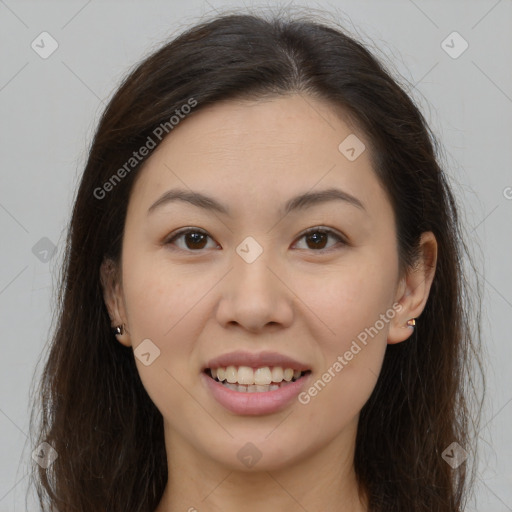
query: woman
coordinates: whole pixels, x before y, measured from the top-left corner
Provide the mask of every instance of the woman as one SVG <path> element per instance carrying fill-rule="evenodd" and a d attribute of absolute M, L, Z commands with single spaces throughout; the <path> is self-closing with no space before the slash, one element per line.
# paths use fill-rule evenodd
<path fill-rule="evenodd" d="M 341 30 L 321 22 L 227 14 L 193 27 L 145 59 L 125 80 L 111 100 L 99 124 L 74 205 L 61 284 L 60 316 L 41 382 L 42 417 L 36 442 L 52 452 L 51 463 L 38 466 L 36 485 L 41 504 L 54 510 L 163 512 L 221 510 L 396 511 L 461 512 L 472 484 L 467 455 L 473 455 L 465 380 L 472 351 L 478 350 L 478 330 L 471 332 L 472 298 L 466 289 L 461 259 L 465 248 L 453 195 L 435 154 L 435 140 L 418 108 L 370 52 Z"/>

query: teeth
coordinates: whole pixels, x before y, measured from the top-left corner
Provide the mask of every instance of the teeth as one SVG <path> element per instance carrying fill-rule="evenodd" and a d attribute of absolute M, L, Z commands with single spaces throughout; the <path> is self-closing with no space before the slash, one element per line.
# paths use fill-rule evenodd
<path fill-rule="evenodd" d="M 234 391 L 250 393 L 263 392 L 273 391 L 290 384 L 285 381 L 279 384 L 261 385 L 248 385 L 234 384 L 226 382 L 221 383 L 226 387 Z"/>
<path fill-rule="evenodd" d="M 267 366 L 255 369 L 245 366 L 236 367 L 231 365 L 225 368 L 222 367 L 210 369 L 212 377 L 220 382 L 228 381 L 225 384 L 232 389 L 229 385 L 234 385 L 234 390 L 245 391 L 251 391 L 251 385 L 256 392 L 258 387 L 262 387 L 266 388 L 270 385 L 274 386 L 284 381 L 289 382 L 297 379 L 301 376 L 302 372 L 291 368 L 273 367 L 271 368 Z M 241 384 L 244 389 L 239 389 Z"/>
<path fill-rule="evenodd" d="M 254 372 L 252 368 L 248 367 L 242 367 L 244 366 L 238 368 L 238 378 L 237 380 L 239 384 L 244 384 L 248 385 L 253 384 L 255 383 L 254 376 Z"/>
<path fill-rule="evenodd" d="M 272 381 L 275 382 L 281 382 L 283 379 L 283 369 L 280 367 L 273 367 L 272 370 Z"/>
<path fill-rule="evenodd" d="M 262 367 L 264 368 L 259 368 L 254 371 L 254 384 L 258 385 L 258 386 L 271 384 L 272 380 L 272 375 L 269 367 Z"/>
<path fill-rule="evenodd" d="M 232 366 L 228 366 L 226 369 L 225 374 L 226 379 L 228 383 L 236 383 L 237 381 L 238 373 L 236 367 Z"/>

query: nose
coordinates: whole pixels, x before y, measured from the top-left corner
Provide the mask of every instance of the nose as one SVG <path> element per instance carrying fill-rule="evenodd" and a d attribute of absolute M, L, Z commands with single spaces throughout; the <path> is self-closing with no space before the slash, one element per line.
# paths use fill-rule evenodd
<path fill-rule="evenodd" d="M 268 254 L 264 251 L 255 261 L 249 263 L 235 253 L 233 259 L 233 268 L 221 282 L 221 295 L 216 312 L 217 321 L 226 328 L 232 325 L 237 325 L 251 332 L 256 333 L 266 329 L 276 329 L 288 327 L 293 322 L 293 293 L 287 285 L 285 276 L 279 271 L 275 261 L 269 261 Z"/>

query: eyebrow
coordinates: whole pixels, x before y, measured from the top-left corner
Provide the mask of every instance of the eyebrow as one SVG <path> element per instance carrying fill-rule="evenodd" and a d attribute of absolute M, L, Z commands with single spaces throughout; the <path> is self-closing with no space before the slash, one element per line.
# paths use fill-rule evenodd
<path fill-rule="evenodd" d="M 352 205 L 366 212 L 365 208 L 361 201 L 354 196 L 342 190 L 335 188 L 330 188 L 320 191 L 303 193 L 292 198 L 285 203 L 284 207 L 280 210 L 279 214 L 283 216 L 293 211 L 302 210 L 321 204 L 332 201 L 343 201 L 348 204 Z M 148 208 L 148 215 L 163 205 L 178 201 L 185 202 L 208 211 L 214 211 L 226 215 L 231 216 L 230 209 L 213 198 L 198 192 L 180 189 L 173 189 L 166 192 L 155 202 Z"/>

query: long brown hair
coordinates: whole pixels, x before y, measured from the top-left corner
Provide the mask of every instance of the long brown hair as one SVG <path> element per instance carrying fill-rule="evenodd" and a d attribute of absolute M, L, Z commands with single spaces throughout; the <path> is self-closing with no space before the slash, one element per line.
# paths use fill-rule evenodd
<path fill-rule="evenodd" d="M 193 98 L 197 103 L 190 115 L 213 103 L 232 98 L 257 98 L 297 93 L 325 99 L 349 114 L 370 140 L 373 169 L 385 188 L 394 210 L 401 271 L 413 266 L 421 233 L 432 230 L 438 242 L 437 267 L 430 294 L 415 333 L 405 342 L 388 346 L 376 387 L 360 414 L 354 464 L 359 484 L 368 495 L 370 511 L 417 512 L 461 512 L 475 476 L 467 461 L 454 470 L 441 455 L 455 441 L 475 458 L 472 429 L 477 427 L 481 407 L 472 411 L 471 402 L 477 395 L 472 374 L 474 361 L 480 362 L 480 296 L 478 280 L 474 290 L 470 285 L 462 259 L 471 260 L 453 193 L 439 162 L 439 144 L 416 105 L 380 61 L 339 26 L 307 18 L 228 13 L 194 26 L 147 57 L 126 77 L 104 111 L 95 134 L 74 203 L 61 274 L 56 323 L 31 420 L 32 447 L 47 442 L 59 455 L 48 468 L 37 466 L 34 481 L 42 510 L 93 512 L 153 512 L 161 498 L 168 476 L 162 417 L 141 384 L 131 348 L 124 347 L 113 336 L 100 281 L 100 265 L 106 257 L 119 263 L 126 211 L 134 180 L 148 156 L 126 168 L 134 152 L 152 139 L 158 145 L 155 128 L 166 125 L 172 138 L 171 117 Z M 34 420 L 36 405 L 42 410 L 38 424 Z"/>

